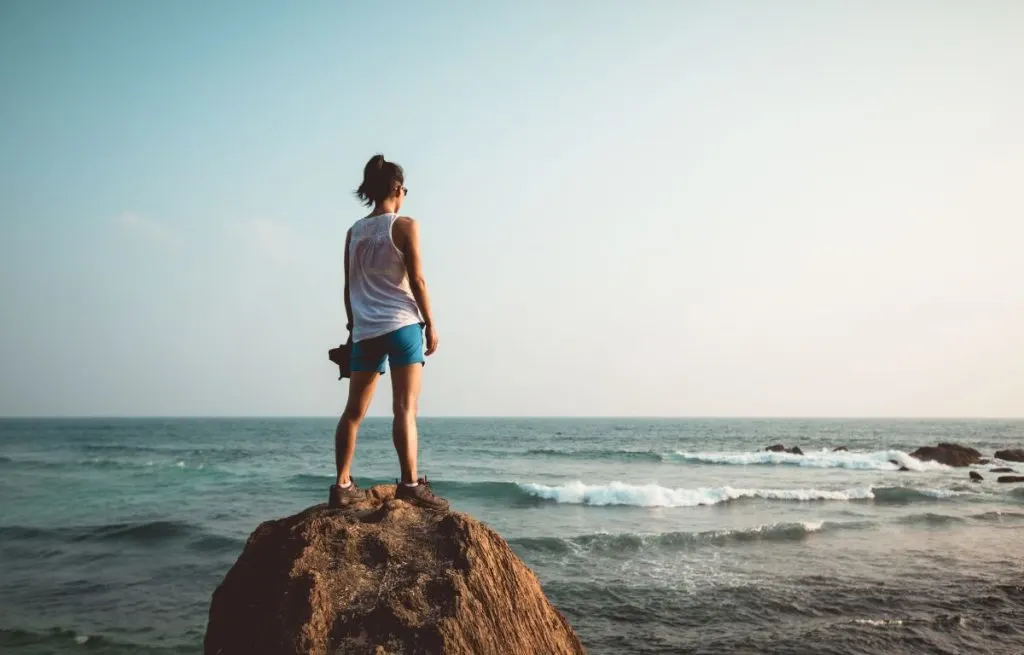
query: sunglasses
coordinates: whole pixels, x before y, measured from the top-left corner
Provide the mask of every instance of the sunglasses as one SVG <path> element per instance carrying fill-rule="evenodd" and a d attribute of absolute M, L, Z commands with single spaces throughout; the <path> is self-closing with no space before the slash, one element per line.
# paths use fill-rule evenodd
<path fill-rule="evenodd" d="M 402 188 L 403 194 L 407 196 L 409 192 L 409 190 L 407 187 L 403 186 Z"/>

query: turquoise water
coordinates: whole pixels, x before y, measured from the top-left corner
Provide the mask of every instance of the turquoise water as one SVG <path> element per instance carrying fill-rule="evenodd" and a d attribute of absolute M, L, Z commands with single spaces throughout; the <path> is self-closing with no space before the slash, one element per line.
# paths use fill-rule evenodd
<path fill-rule="evenodd" d="M 920 446 L 947 440 L 972 445 L 987 453 L 1024 444 L 1024 422 L 891 421 L 426 419 L 421 421 L 421 470 L 457 508 L 492 525 L 537 574 L 550 598 L 571 621 L 591 653 L 764 652 L 814 653 L 971 652 L 1011 653 L 1024 651 L 1024 485 L 997 484 L 990 465 L 975 467 L 987 480 L 972 485 L 967 471 L 917 462 L 905 454 Z M 333 419 L 105 420 L 0 420 L 0 650 L 7 653 L 201 653 L 210 595 L 258 523 L 324 501 L 333 476 Z M 397 470 L 388 420 L 370 420 L 362 429 L 354 474 L 360 485 L 393 481 Z M 801 446 L 805 457 L 762 452 L 773 443 Z"/>

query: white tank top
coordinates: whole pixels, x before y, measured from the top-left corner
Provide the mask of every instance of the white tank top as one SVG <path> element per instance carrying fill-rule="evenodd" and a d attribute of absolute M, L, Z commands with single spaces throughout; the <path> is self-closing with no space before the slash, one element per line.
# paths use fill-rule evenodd
<path fill-rule="evenodd" d="M 349 292 L 353 317 L 352 342 L 362 341 L 383 335 L 406 326 L 424 322 L 410 287 L 404 256 L 395 245 L 392 236 L 392 227 L 399 214 L 390 213 L 361 218 L 351 227 L 349 247 Z"/>

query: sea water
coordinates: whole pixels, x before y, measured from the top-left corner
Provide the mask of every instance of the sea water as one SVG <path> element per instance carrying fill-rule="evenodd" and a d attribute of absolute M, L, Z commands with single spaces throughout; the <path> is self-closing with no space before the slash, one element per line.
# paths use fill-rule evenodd
<path fill-rule="evenodd" d="M 951 440 L 986 452 L 1024 445 L 1024 421 L 527 419 L 420 419 L 421 471 L 455 507 L 491 525 L 537 574 L 548 596 L 573 625 L 590 653 L 1024 653 L 1024 485 L 999 484 L 989 465 L 957 470 L 909 457 L 915 447 Z M 201 653 L 210 597 L 257 524 L 325 501 L 333 476 L 333 419 L 69 419 L 0 421 L 0 651 L 7 653 Z M 398 471 L 387 419 L 369 419 L 362 429 L 353 472 L 358 484 L 393 483 Z M 801 447 L 805 456 L 763 451 L 774 443 Z M 967 471 L 980 471 L 986 481 L 972 484 Z"/>

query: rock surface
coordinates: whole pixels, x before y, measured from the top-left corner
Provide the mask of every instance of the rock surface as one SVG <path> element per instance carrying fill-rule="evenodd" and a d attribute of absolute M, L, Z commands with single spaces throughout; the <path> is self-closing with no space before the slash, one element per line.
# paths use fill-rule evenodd
<path fill-rule="evenodd" d="M 803 451 L 799 447 L 795 446 L 791 448 L 787 448 L 782 444 L 776 444 L 765 448 L 765 451 L 771 452 L 784 453 L 788 453 L 798 455 L 804 455 Z"/>
<path fill-rule="evenodd" d="M 941 443 L 935 447 L 928 446 L 919 448 L 910 455 L 923 461 L 935 461 L 952 467 L 963 467 L 978 464 L 981 458 L 981 453 L 974 448 L 948 443 Z"/>
<path fill-rule="evenodd" d="M 1005 450 L 1001 450 L 996 452 L 994 456 L 998 459 L 1005 461 L 1024 462 L 1024 449 L 1009 449 Z"/>
<path fill-rule="evenodd" d="M 1016 471 L 1009 467 L 999 467 L 990 469 L 990 472 L 995 473 L 1013 473 Z"/>
<path fill-rule="evenodd" d="M 849 449 L 845 446 L 839 446 L 835 448 L 834 448 L 832 452 L 848 452 Z"/>
<path fill-rule="evenodd" d="M 394 485 L 372 488 L 366 501 L 340 511 L 317 505 L 293 516 L 261 524 L 250 537 L 240 557 L 213 594 L 204 646 L 205 655 L 332 655 L 342 653 L 382 655 L 414 653 L 488 654 L 521 653 L 583 654 L 581 643 L 563 616 L 550 604 L 535 576 L 495 531 L 463 513 L 425 511 L 394 499 Z"/>
<path fill-rule="evenodd" d="M 1024 482 L 1024 476 L 1001 476 L 997 478 L 997 482 L 1002 483 L 1019 483 Z"/>
<path fill-rule="evenodd" d="M 972 470 L 969 475 L 970 479 L 974 482 L 982 482 L 984 479 L 982 475 Z"/>

